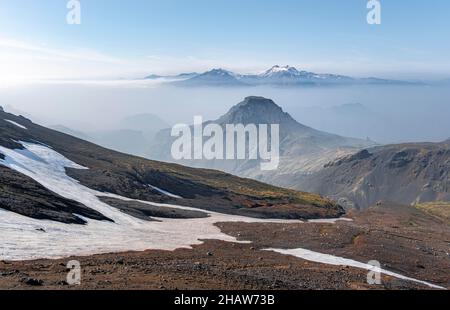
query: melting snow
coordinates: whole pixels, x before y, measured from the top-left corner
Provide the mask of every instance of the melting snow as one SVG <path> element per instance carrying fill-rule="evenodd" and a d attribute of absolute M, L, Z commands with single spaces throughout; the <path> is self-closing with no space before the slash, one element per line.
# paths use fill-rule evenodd
<path fill-rule="evenodd" d="M 59 258 L 74 255 L 85 255 L 133 250 L 137 251 L 151 249 L 173 250 L 179 248 L 189 248 L 193 245 L 202 243 L 201 239 L 215 239 L 236 242 L 236 239 L 223 233 L 213 224 L 219 222 L 263 222 L 263 220 L 203 211 L 211 216 L 206 218 L 196 219 L 161 219 L 161 222 L 151 222 L 140 220 L 121 212 L 117 209 L 100 201 L 97 196 L 108 196 L 128 200 L 133 200 L 111 194 L 99 192 L 88 188 L 66 175 L 65 168 L 87 169 L 69 160 L 53 150 L 42 145 L 20 142 L 27 150 L 12 150 L 0 146 L 0 152 L 5 155 L 5 160 L 0 160 L 0 164 L 6 166 L 32 178 L 50 190 L 66 198 L 77 201 L 92 209 L 96 210 L 115 221 L 115 223 L 97 221 L 88 219 L 88 225 L 71 225 L 50 221 L 33 219 L 0 209 L 0 259 L 7 260 L 23 260 L 41 258 Z M 174 205 L 159 204 L 142 201 L 141 202 L 164 207 L 191 209 Z M 274 220 L 272 222 L 287 222 Z M 45 233 L 37 230 L 44 229 Z"/>
<path fill-rule="evenodd" d="M 339 221 L 353 221 L 352 219 L 346 218 L 336 218 L 332 219 L 314 219 L 308 220 L 308 223 L 327 223 L 334 224 Z"/>
<path fill-rule="evenodd" d="M 10 123 L 20 128 L 27 130 L 28 129 L 24 126 L 20 124 L 18 124 L 18 123 L 11 120 L 4 119 L 5 121 Z"/>
<path fill-rule="evenodd" d="M 152 185 L 149 184 L 148 186 L 157 191 L 167 196 L 174 198 L 181 199 L 182 197 L 171 193 L 169 192 Z"/>
<path fill-rule="evenodd" d="M 400 274 L 379 268 L 379 269 L 371 265 L 363 263 L 350 259 L 343 258 L 332 255 L 320 253 L 304 249 L 298 248 L 296 249 L 266 249 L 266 250 L 275 252 L 287 255 L 291 255 L 297 257 L 310 261 L 317 262 L 325 264 L 341 266 L 347 266 L 374 271 L 378 271 L 381 273 L 404 280 L 410 281 L 418 283 L 434 288 L 441 289 L 445 289 L 444 287 L 438 286 L 427 282 L 404 276 Z"/>
<path fill-rule="evenodd" d="M 150 249 L 173 250 L 180 248 L 189 248 L 193 245 L 202 243 L 203 239 L 214 239 L 232 242 L 238 242 L 235 238 L 223 233 L 214 224 L 218 222 L 249 222 L 300 223 L 295 220 L 264 220 L 217 213 L 203 210 L 210 217 L 197 219 L 161 219 L 161 222 L 151 222 L 132 217 L 100 201 L 97 196 L 107 196 L 129 201 L 133 200 L 113 194 L 99 192 L 83 186 L 76 180 L 66 175 L 65 168 L 88 169 L 73 162 L 51 149 L 43 145 L 20 142 L 26 150 L 13 150 L 0 146 L 0 152 L 5 155 L 5 160 L 0 160 L 0 164 L 10 168 L 30 177 L 48 189 L 66 198 L 77 201 L 93 209 L 114 220 L 114 223 L 87 219 L 88 225 L 72 225 L 44 220 L 38 220 L 0 209 L 0 260 L 25 260 L 41 258 L 58 258 L 74 256 L 126 251 L 138 251 Z M 291 255 L 320 263 L 336 265 L 346 265 L 364 269 L 372 269 L 372 266 L 352 260 L 302 249 L 283 250 L 279 249 L 269 249 L 282 254 Z M 441 287 L 384 270 L 383 273 L 402 279 L 413 281 L 437 288 Z M 194 210 L 193 208 L 140 201 L 149 204 L 158 206 Z"/>

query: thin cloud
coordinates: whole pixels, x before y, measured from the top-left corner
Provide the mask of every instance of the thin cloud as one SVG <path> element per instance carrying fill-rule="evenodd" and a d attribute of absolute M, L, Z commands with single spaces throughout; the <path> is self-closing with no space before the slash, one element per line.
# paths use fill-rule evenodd
<path fill-rule="evenodd" d="M 213 51 L 204 57 L 188 55 L 171 55 L 162 51 L 134 58 L 118 57 L 110 55 L 88 48 L 57 48 L 22 40 L 0 37 L 0 81 L 2 86 L 39 80 L 79 80 L 83 79 L 87 81 L 100 80 L 138 79 L 151 74 L 171 75 L 186 72 L 201 72 L 215 68 L 221 68 L 240 73 L 255 73 L 260 72 L 275 64 L 284 65 L 288 64 L 301 69 L 321 73 L 331 73 L 355 76 L 374 76 L 390 78 L 422 76 L 426 78 L 425 73 L 444 76 L 449 69 L 446 65 L 437 66 L 417 60 L 393 59 L 385 60 L 370 56 L 356 48 L 351 50 L 349 55 L 341 56 L 337 55 L 332 59 L 328 58 L 324 60 L 320 55 L 303 57 L 303 62 L 298 62 L 298 56 L 290 59 L 261 58 L 248 56 L 240 56 L 232 51 Z"/>
<path fill-rule="evenodd" d="M 80 60 L 96 62 L 116 63 L 120 63 L 124 62 L 120 59 L 98 52 L 94 50 L 76 48 L 78 49 L 68 50 L 50 48 L 22 41 L 15 40 L 7 38 L 0 38 L 0 46 L 6 48 L 12 49 L 24 52 L 33 52 L 50 56 L 69 59 L 76 60 Z"/>

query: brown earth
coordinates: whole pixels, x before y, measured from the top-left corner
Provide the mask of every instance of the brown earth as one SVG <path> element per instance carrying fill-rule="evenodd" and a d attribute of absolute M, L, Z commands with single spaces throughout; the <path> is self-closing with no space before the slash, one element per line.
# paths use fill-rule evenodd
<path fill-rule="evenodd" d="M 81 262 L 82 272 L 82 286 L 68 286 L 65 282 L 68 271 L 65 266 L 70 259 L 56 260 L 40 260 L 25 262 L 0 262 L 0 288 L 5 289 L 218 289 L 222 290 L 233 289 L 368 289 L 373 288 L 366 283 L 366 271 L 352 268 L 330 266 L 309 262 L 293 257 L 255 249 L 252 245 L 231 243 L 216 241 L 209 241 L 192 249 L 180 249 L 172 252 L 166 251 L 154 251 L 108 254 L 75 258 Z M 389 277 L 383 277 L 383 285 L 372 287 L 378 289 L 402 289 L 427 288 L 423 286 Z M 36 283 L 43 281 L 41 285 L 31 284 L 33 279 Z"/>
<path fill-rule="evenodd" d="M 154 250 L 113 254 L 107 254 L 75 258 L 81 262 L 82 272 L 82 286 L 69 286 L 64 282 L 67 274 L 66 264 L 70 259 L 17 262 L 0 262 L 0 288 L 7 289 L 429 289 L 427 286 L 383 275 L 381 285 L 370 285 L 366 283 L 367 271 L 349 267 L 333 266 L 311 262 L 291 256 L 260 250 L 267 247 L 288 248 L 300 247 L 324 253 L 332 254 L 365 262 L 375 259 L 381 262 L 383 268 L 408 276 L 450 288 L 450 261 L 449 254 L 450 230 L 448 224 L 415 208 L 391 205 L 387 206 L 382 205 L 363 212 L 350 214 L 354 222 L 338 222 L 334 224 L 311 223 L 295 224 L 273 224 L 223 223 L 217 224 L 223 231 L 242 240 L 252 240 L 252 244 L 231 243 L 207 239 L 204 244 L 171 252 Z"/>
<path fill-rule="evenodd" d="M 252 240 L 256 248 L 304 248 L 310 250 L 352 259 L 362 262 L 376 260 L 380 262 L 382 268 L 407 276 L 450 288 L 450 226 L 447 221 L 412 207 L 397 205 L 389 203 L 382 203 L 362 212 L 354 211 L 349 214 L 354 222 L 339 221 L 335 224 L 319 224 L 315 223 L 301 224 L 261 224 L 219 223 L 218 226 L 226 233 L 234 236 L 241 240 Z"/>

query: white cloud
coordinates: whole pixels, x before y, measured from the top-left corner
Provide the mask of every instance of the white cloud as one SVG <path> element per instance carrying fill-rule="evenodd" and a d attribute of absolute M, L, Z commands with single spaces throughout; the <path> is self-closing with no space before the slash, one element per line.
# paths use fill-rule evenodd
<path fill-rule="evenodd" d="M 94 50 L 86 49 L 75 49 L 69 50 L 50 48 L 47 47 L 16 40 L 5 38 L 0 38 L 0 47 L 25 52 L 31 52 L 37 55 L 39 54 L 46 55 L 61 59 L 72 60 L 80 60 L 97 62 L 114 63 L 119 63 L 123 60 L 104 54 L 100 53 Z"/>
<path fill-rule="evenodd" d="M 42 45 L 0 37 L 0 82 L 2 86 L 44 79 L 94 78 L 118 75 L 129 65 L 126 60 L 104 54 L 94 50 L 82 48 L 65 49 L 53 48 Z"/>
<path fill-rule="evenodd" d="M 164 73 L 188 70 L 205 68 L 212 65 L 212 61 L 198 59 L 191 57 L 176 58 L 164 56 L 152 56 L 135 59 L 119 58 L 90 49 L 82 48 L 56 48 L 34 43 L 0 37 L 0 87 L 44 80 L 83 79 L 87 80 L 98 79 L 118 79 L 122 77 L 138 77 L 158 72 Z"/>

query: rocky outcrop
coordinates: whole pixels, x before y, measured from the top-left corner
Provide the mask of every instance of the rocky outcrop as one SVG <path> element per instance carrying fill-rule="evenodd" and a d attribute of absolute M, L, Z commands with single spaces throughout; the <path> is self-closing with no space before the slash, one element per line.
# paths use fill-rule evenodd
<path fill-rule="evenodd" d="M 450 145 L 445 143 L 410 143 L 412 144 L 391 145 L 378 147 L 357 153 L 343 158 L 326 165 L 324 169 L 299 181 L 297 189 L 317 192 L 350 207 L 365 208 L 376 203 L 381 200 L 385 200 L 403 204 L 411 204 L 434 201 L 450 201 Z"/>
<path fill-rule="evenodd" d="M 77 215 L 92 219 L 99 220 L 112 221 L 96 211 L 86 207 L 78 202 L 64 198 L 48 190 L 30 178 L 10 169 L 0 165 L 0 208 L 33 218 L 40 219 L 51 220 L 69 224 L 84 224 L 87 222 Z"/>

